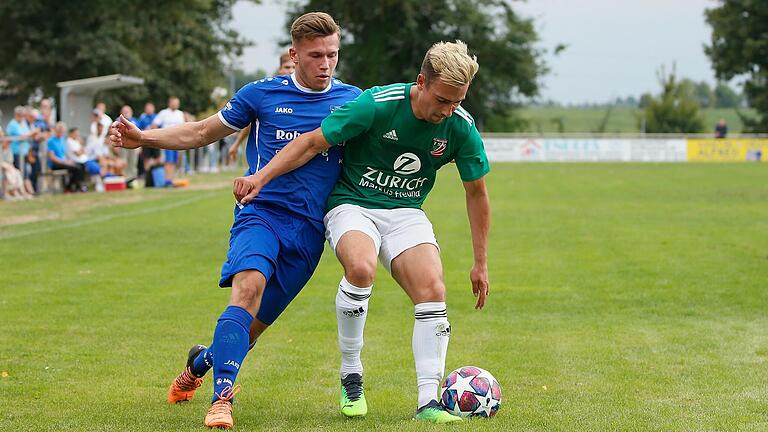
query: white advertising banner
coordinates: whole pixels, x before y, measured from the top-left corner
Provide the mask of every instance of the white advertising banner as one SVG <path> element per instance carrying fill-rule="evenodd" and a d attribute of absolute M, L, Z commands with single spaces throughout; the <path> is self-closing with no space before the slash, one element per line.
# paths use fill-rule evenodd
<path fill-rule="evenodd" d="M 628 161 L 669 162 L 687 161 L 687 143 L 685 139 L 633 139 L 611 138 L 510 138 L 484 137 L 484 143 L 489 159 L 493 162 L 515 161 L 532 162 L 561 162 L 580 161 L 605 162 Z"/>

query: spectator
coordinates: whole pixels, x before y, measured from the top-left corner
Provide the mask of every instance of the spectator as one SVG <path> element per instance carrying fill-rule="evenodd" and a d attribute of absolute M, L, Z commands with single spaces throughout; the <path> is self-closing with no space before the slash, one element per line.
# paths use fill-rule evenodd
<path fill-rule="evenodd" d="M 66 158 L 75 162 L 84 164 L 88 159 L 84 148 L 81 141 L 78 128 L 74 127 L 69 129 L 66 144 Z"/>
<path fill-rule="evenodd" d="M 30 147 L 30 140 L 34 135 L 33 131 L 26 119 L 26 109 L 21 106 L 14 107 L 14 118 L 7 124 L 7 134 L 14 138 L 11 142 L 11 149 L 13 157 L 13 164 L 17 169 L 21 170 L 24 165 L 26 155 Z"/>
<path fill-rule="evenodd" d="M 38 176 L 41 171 L 40 154 L 42 144 L 47 140 L 50 135 L 50 126 L 43 117 L 40 111 L 27 106 L 27 121 L 31 126 L 32 130 L 35 131 L 30 141 L 30 147 L 25 159 L 26 163 L 26 167 L 24 171 L 24 178 L 29 180 L 36 192 L 38 189 Z"/>
<path fill-rule="evenodd" d="M 151 125 L 157 114 L 155 112 L 155 105 L 151 102 L 147 102 L 144 107 L 144 112 L 140 116 L 136 124 L 142 130 L 149 129 Z"/>
<path fill-rule="evenodd" d="M 127 171 L 127 175 L 135 178 L 137 175 L 137 167 L 138 155 L 141 149 L 122 149 L 124 150 L 119 150 L 120 154 L 124 156 L 126 164 L 125 170 Z M 138 119 L 133 116 L 133 110 L 131 106 L 127 105 L 123 105 L 119 113 L 136 125 L 138 123 Z"/>
<path fill-rule="evenodd" d="M 148 129 L 156 116 L 155 109 L 155 105 L 151 102 L 147 102 L 144 107 L 144 111 L 138 119 L 137 126 L 142 130 Z M 153 158 L 157 156 L 154 154 L 160 151 L 157 149 L 139 148 L 137 163 L 137 176 L 141 176 L 145 175 L 146 169 L 145 156 L 146 158 L 147 153 L 153 153 L 147 157 Z M 154 151 L 147 152 L 152 149 Z"/>
<path fill-rule="evenodd" d="M 41 120 L 45 123 L 46 127 L 45 130 L 48 131 L 53 127 L 55 122 L 55 118 L 54 114 L 51 100 L 48 98 L 43 98 L 40 102 L 40 108 Z"/>
<path fill-rule="evenodd" d="M 3 139 L 4 133 L 0 127 L 0 178 L 2 178 L 2 188 L 4 192 L 3 198 L 9 200 L 24 199 L 28 199 L 32 198 L 32 189 L 28 182 L 25 182 L 20 171 L 13 166 L 13 154 L 10 147 L 10 140 Z"/>
<path fill-rule="evenodd" d="M 106 106 L 104 102 L 98 102 L 92 113 L 92 122 L 90 128 L 91 133 L 96 133 L 96 126 L 99 122 L 104 126 L 103 130 L 105 135 L 104 134 L 104 138 L 113 120 L 106 114 Z"/>
<path fill-rule="evenodd" d="M 715 138 L 726 138 L 727 134 L 727 124 L 724 118 L 720 118 L 715 128 Z"/>
<path fill-rule="evenodd" d="M 153 121 L 152 128 L 165 128 L 185 123 L 185 114 L 179 109 L 180 105 L 180 101 L 178 97 L 172 96 L 168 100 L 168 107 L 159 112 Z M 170 182 L 174 175 L 176 167 L 178 163 L 178 151 L 174 150 L 164 150 L 165 164 L 165 176 L 166 182 Z"/>
<path fill-rule="evenodd" d="M 80 190 L 87 191 L 83 183 L 84 177 L 84 166 L 66 158 L 67 139 L 64 135 L 67 125 L 63 122 L 57 122 L 54 128 L 53 135 L 49 138 L 47 143 L 48 151 L 48 160 L 49 168 L 53 170 L 68 170 L 68 176 L 66 189 L 72 192 Z"/>
<path fill-rule="evenodd" d="M 89 161 L 88 172 L 96 172 L 102 177 L 117 175 L 122 175 L 125 167 L 125 162 L 115 155 L 105 143 L 103 136 L 102 124 L 97 124 L 97 131 L 89 136 L 86 143 L 86 147 L 85 151 Z M 90 161 L 96 161 L 99 166 L 95 166 Z"/>

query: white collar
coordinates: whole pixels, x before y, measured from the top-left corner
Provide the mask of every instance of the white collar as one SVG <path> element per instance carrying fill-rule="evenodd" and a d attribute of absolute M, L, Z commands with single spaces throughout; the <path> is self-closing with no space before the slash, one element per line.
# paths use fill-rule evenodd
<path fill-rule="evenodd" d="M 329 91 L 332 87 L 334 78 L 332 76 L 328 85 L 325 89 L 321 90 L 316 90 L 302 86 L 297 80 L 295 76 L 295 72 L 290 75 L 290 77 L 296 87 L 301 91 L 307 93 L 324 93 Z"/>

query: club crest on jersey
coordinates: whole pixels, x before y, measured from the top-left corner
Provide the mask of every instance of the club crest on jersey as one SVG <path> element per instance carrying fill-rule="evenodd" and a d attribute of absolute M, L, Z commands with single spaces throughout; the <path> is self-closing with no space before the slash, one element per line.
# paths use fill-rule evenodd
<path fill-rule="evenodd" d="M 433 138 L 433 142 L 432 147 L 430 154 L 435 157 L 439 157 L 443 155 L 447 147 L 447 140 L 440 139 L 436 138 Z"/>

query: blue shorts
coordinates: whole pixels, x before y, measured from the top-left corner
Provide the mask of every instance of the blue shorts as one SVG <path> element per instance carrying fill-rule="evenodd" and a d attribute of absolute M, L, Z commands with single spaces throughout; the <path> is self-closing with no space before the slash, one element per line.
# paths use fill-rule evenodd
<path fill-rule="evenodd" d="M 245 270 L 257 270 L 265 276 L 267 282 L 256 318 L 269 326 L 274 322 L 307 283 L 317 266 L 324 248 L 324 233 L 308 220 L 275 207 L 268 207 L 261 204 L 250 204 L 241 209 L 235 205 L 235 218 L 232 226 L 228 254 L 221 272 L 220 287 L 231 287 L 234 275 Z"/>
<path fill-rule="evenodd" d="M 166 163 L 172 163 L 174 164 L 178 162 L 178 157 L 179 159 L 178 153 L 180 153 L 176 150 L 164 150 L 165 162 Z"/>

